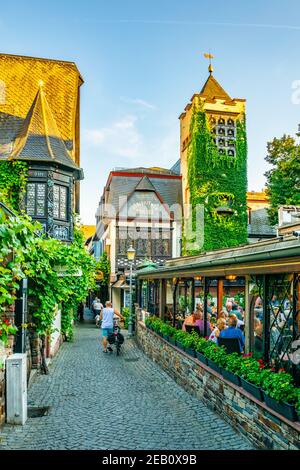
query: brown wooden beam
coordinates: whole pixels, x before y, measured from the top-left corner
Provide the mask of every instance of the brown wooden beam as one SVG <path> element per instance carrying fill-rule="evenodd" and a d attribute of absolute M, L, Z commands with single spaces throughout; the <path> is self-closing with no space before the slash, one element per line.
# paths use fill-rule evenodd
<path fill-rule="evenodd" d="M 217 284 L 217 311 L 218 319 L 223 306 L 223 279 L 218 279 Z"/>

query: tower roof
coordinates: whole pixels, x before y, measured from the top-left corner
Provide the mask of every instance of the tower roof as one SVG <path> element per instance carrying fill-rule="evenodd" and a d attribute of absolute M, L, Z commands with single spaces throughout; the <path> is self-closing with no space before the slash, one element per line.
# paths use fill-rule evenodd
<path fill-rule="evenodd" d="M 219 98 L 227 100 L 231 100 L 231 98 L 213 76 L 211 72 L 210 74 L 201 91 L 200 90 L 200 95 L 209 99 Z"/>
<path fill-rule="evenodd" d="M 20 132 L 15 141 L 14 146 L 9 159 L 25 160 L 36 161 L 55 162 L 70 168 L 79 169 L 69 154 L 58 128 L 41 85 L 38 91 L 25 119 L 22 125 Z"/>

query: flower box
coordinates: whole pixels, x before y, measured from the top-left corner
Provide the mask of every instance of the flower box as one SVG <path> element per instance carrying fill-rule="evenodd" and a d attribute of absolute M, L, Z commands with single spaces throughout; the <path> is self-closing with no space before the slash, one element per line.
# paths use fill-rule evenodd
<path fill-rule="evenodd" d="M 175 345 L 176 343 L 175 339 L 173 337 L 169 337 L 169 340 L 168 340 L 170 344 Z"/>
<path fill-rule="evenodd" d="M 176 346 L 180 349 L 184 351 L 185 351 L 185 349 L 184 345 L 180 342 L 176 340 Z"/>
<path fill-rule="evenodd" d="M 163 338 L 167 341 L 169 341 L 169 336 L 167 335 L 163 335 Z"/>
<path fill-rule="evenodd" d="M 229 381 L 238 386 L 242 386 L 241 385 L 240 377 L 230 371 L 229 371 L 225 369 L 223 367 L 221 372 L 223 377 L 223 378 Z"/>
<path fill-rule="evenodd" d="M 208 365 L 207 358 L 203 355 L 205 354 L 199 353 L 201 352 L 196 351 L 196 356 L 198 360 L 206 365 Z"/>
<path fill-rule="evenodd" d="M 294 405 L 293 405 L 286 403 L 281 403 L 277 401 L 269 396 L 264 392 L 264 397 L 266 405 L 270 408 L 286 418 L 287 419 L 291 421 L 297 421 L 297 414 Z"/>
<path fill-rule="evenodd" d="M 185 348 L 185 352 L 191 356 L 195 358 L 196 356 L 196 351 L 192 348 Z"/>
<path fill-rule="evenodd" d="M 262 392 L 261 388 L 249 382 L 243 378 L 241 378 L 241 382 L 242 386 L 244 389 L 245 390 L 252 395 L 257 399 L 261 401 L 264 401 L 263 390 Z"/>
<path fill-rule="evenodd" d="M 221 370 L 220 366 L 213 361 L 207 358 L 207 364 L 210 368 L 214 370 L 220 374 L 221 374 Z"/>

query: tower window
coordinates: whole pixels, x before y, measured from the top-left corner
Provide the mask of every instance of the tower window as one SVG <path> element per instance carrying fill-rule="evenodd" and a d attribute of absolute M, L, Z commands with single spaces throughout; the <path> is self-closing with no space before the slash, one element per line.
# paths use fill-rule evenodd
<path fill-rule="evenodd" d="M 234 126 L 234 121 L 232 119 L 228 119 L 227 124 L 229 126 Z"/>
<path fill-rule="evenodd" d="M 234 137 L 235 133 L 234 135 L 234 130 L 232 129 L 228 129 L 227 134 L 229 136 L 230 136 Z"/>
<path fill-rule="evenodd" d="M 68 189 L 64 186 L 56 185 L 55 183 L 53 190 L 53 212 L 54 218 L 63 220 L 67 220 L 67 199 Z"/>
<path fill-rule="evenodd" d="M 225 135 L 225 129 L 223 128 L 219 128 L 218 130 L 218 134 L 221 135 Z"/>
<path fill-rule="evenodd" d="M 45 217 L 46 199 L 46 183 L 27 183 L 26 206 L 26 211 L 29 216 L 34 217 Z"/>
<path fill-rule="evenodd" d="M 218 124 L 221 125 L 225 125 L 225 120 L 222 118 L 221 117 L 218 121 Z"/>

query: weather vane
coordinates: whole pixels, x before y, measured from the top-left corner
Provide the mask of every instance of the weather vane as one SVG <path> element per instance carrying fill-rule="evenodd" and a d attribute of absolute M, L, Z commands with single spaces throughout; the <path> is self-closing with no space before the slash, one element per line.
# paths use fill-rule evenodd
<path fill-rule="evenodd" d="M 209 59 L 209 65 L 208 70 L 211 75 L 213 71 L 212 62 L 211 64 L 211 59 L 215 58 L 214 57 L 211 53 L 204 53 L 204 57 L 208 59 Z"/>

